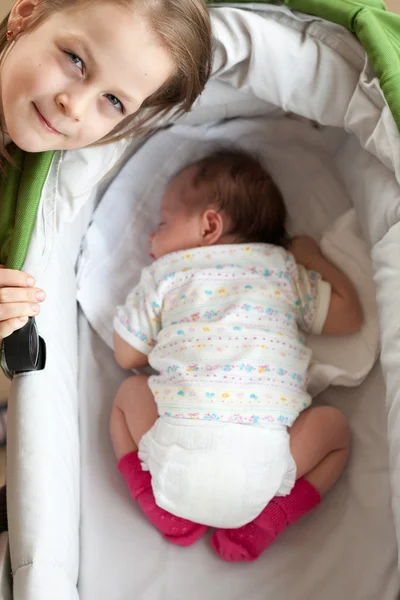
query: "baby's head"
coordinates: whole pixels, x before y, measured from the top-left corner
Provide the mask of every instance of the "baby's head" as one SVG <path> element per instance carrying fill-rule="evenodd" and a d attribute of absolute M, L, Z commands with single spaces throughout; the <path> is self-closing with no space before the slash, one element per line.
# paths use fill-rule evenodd
<path fill-rule="evenodd" d="M 267 243 L 275 245 L 286 246 L 288 239 L 285 228 L 286 210 L 281 194 L 271 177 L 254 157 L 242 151 L 222 150 L 214 153 L 182 170 L 172 179 L 165 192 L 161 202 L 159 228 L 150 236 L 151 254 L 152 258 L 159 258 L 171 252 L 204 246 L 234 243 Z"/>
<path fill-rule="evenodd" d="M 187 112 L 204 87 L 210 73 L 212 58 L 212 38 L 209 14 L 203 0 L 17 0 L 9 15 L 0 25 L 0 126 L 21 149 L 33 152 L 79 148 L 101 141 L 108 141 L 139 132 L 156 118 L 174 109 L 178 112 Z"/>

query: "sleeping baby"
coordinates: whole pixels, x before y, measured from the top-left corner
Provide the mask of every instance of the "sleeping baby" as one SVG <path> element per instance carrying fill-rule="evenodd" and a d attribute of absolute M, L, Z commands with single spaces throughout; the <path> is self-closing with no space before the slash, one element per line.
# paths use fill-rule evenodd
<path fill-rule="evenodd" d="M 140 282 L 128 296 L 125 305 L 118 308 L 114 323 L 116 360 L 125 370 L 150 366 L 158 373 L 150 376 L 134 375 L 125 380 L 118 391 L 111 414 L 111 437 L 119 468 L 132 495 L 150 521 L 170 543 L 187 546 L 195 542 L 210 527 L 215 527 L 211 545 L 222 558 L 229 561 L 255 560 L 287 526 L 318 505 L 323 495 L 335 484 L 345 465 L 349 450 L 349 426 L 342 413 L 330 406 L 310 408 L 307 379 L 311 355 L 301 332 L 340 334 L 353 333 L 361 327 L 362 313 L 358 298 L 350 281 L 322 255 L 317 243 L 305 236 L 289 241 L 285 228 L 286 213 L 283 199 L 273 180 L 256 159 L 240 151 L 221 150 L 183 169 L 171 181 L 162 197 L 159 227 L 150 237 L 150 250 L 154 263 L 143 270 Z"/>

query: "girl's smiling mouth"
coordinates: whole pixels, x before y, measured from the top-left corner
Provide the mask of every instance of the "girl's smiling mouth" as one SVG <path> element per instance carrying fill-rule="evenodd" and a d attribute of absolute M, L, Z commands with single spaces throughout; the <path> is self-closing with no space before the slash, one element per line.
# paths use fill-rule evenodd
<path fill-rule="evenodd" d="M 50 133 L 57 135 L 63 135 L 62 133 L 53 127 L 50 123 L 42 114 L 39 110 L 34 102 L 33 101 L 33 106 L 40 122 L 46 130 Z"/>

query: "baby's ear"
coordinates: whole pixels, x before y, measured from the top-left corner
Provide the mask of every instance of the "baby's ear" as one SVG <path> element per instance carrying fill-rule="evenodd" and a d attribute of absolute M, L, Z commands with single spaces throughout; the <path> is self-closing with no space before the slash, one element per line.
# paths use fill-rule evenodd
<path fill-rule="evenodd" d="M 224 227 L 223 219 L 222 215 L 213 209 L 207 209 L 203 215 L 201 221 L 201 232 L 202 245 L 212 245 L 216 244 L 223 235 Z"/>

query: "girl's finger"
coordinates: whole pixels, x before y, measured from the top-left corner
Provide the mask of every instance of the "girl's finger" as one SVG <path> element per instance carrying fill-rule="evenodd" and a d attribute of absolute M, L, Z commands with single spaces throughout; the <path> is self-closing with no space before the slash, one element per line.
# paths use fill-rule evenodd
<path fill-rule="evenodd" d="M 19 318 L 15 318 L 4 321 L 0 323 L 0 341 L 12 334 L 16 330 L 20 329 L 27 323 L 28 319 L 27 317 L 21 317 Z"/>
<path fill-rule="evenodd" d="M 45 298 L 45 293 L 38 288 L 11 288 L 5 287 L 0 289 L 0 304 L 7 303 L 16 303 L 23 302 L 32 303 L 43 302 Z"/>
<path fill-rule="evenodd" d="M 36 284 L 34 278 L 30 275 L 21 271 L 18 271 L 10 269 L 2 268 L 0 271 L 0 287 L 32 287 Z"/>
<path fill-rule="evenodd" d="M 28 317 L 37 315 L 40 311 L 40 305 L 37 303 L 24 303 L 20 303 L 0 304 L 0 322 L 9 321 L 7 320 L 22 317 Z"/>

